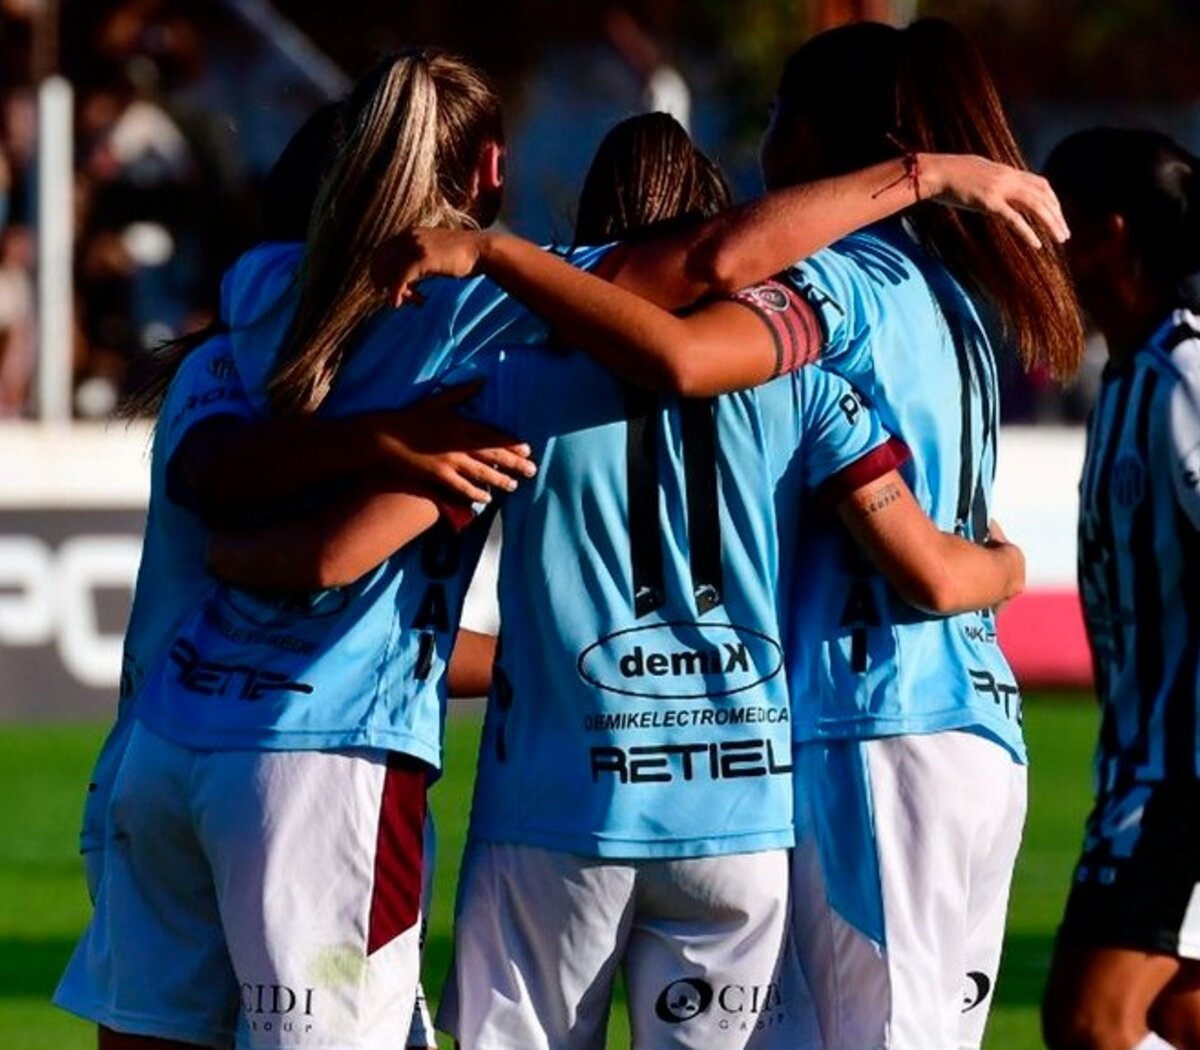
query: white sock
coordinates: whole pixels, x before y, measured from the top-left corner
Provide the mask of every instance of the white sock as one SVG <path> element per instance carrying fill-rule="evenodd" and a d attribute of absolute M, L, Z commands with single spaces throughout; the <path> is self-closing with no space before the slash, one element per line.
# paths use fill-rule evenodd
<path fill-rule="evenodd" d="M 1177 1050 L 1173 1045 L 1168 1043 L 1152 1031 L 1130 1050 Z"/>

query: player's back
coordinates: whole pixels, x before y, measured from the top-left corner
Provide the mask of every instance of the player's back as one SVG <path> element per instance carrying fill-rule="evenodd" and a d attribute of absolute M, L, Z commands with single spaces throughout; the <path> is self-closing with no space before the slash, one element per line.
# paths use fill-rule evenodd
<path fill-rule="evenodd" d="M 159 734 L 190 747 L 300 748 L 381 747 L 412 754 L 436 767 L 440 762 L 444 675 L 467 585 L 485 539 L 483 527 L 460 534 L 442 523 L 348 587 L 292 598 L 269 596 L 218 583 L 173 635 L 164 657 L 158 661 L 142 716 Z M 383 312 L 365 322 L 320 413 L 332 416 L 409 404 L 434 388 L 454 364 L 466 360 L 501 334 L 514 341 L 544 337 L 545 325 L 489 282 L 430 281 L 422 308 Z M 303 246 L 273 244 L 249 252 L 227 276 L 223 289 L 223 313 L 230 326 L 237 371 L 254 406 L 268 412 L 267 381 L 291 321 Z"/>
<path fill-rule="evenodd" d="M 502 639 L 482 746 L 471 833 L 478 838 L 611 857 L 695 856 L 777 848 L 791 843 L 790 724 L 776 603 L 779 556 L 771 494 L 787 463 L 803 451 L 803 421 L 819 411 L 838 414 L 849 434 L 828 457 L 811 457 L 809 479 L 817 483 L 884 440 L 866 415 L 855 430 L 838 404 L 850 388 L 825 373 L 782 377 L 760 389 L 707 400 L 658 399 L 624 385 L 583 356 L 518 348 L 486 376 L 483 413 L 532 443 L 539 476 L 505 500 L 500 578 Z"/>
<path fill-rule="evenodd" d="M 897 220 L 850 237 L 792 269 L 790 277 L 821 317 L 828 338 L 821 362 L 849 379 L 874 406 L 885 426 L 908 444 L 913 458 L 903 472 L 917 499 L 939 528 L 978 541 L 986 539 L 995 466 L 998 412 L 996 370 L 990 336 L 971 299 L 946 268 L 923 251 Z M 991 736 L 1023 760 L 1019 691 L 997 642 L 991 611 L 943 617 L 924 614 L 903 602 L 835 525 L 813 528 L 810 520 L 804 527 L 790 598 L 788 634 L 798 738 L 860 737 L 966 728 Z"/>

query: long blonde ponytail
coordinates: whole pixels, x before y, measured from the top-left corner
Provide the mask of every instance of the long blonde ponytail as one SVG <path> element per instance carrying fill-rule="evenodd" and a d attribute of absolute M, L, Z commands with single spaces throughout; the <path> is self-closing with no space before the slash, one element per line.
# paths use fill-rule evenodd
<path fill-rule="evenodd" d="M 309 229 L 298 307 L 282 347 L 268 388 L 273 408 L 284 415 L 314 411 L 326 397 L 359 324 L 387 302 L 371 281 L 369 268 L 374 249 L 396 234 L 415 225 L 462 227 L 476 225 L 469 212 L 473 172 L 486 142 L 502 140 L 499 104 L 485 78 L 465 61 L 435 50 L 411 50 L 384 58 L 358 85 L 349 102 L 351 129 L 341 154 L 318 195 Z"/>

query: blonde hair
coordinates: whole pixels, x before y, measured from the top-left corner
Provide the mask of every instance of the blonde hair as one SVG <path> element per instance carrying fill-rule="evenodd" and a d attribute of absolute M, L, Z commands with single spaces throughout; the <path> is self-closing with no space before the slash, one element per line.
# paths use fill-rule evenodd
<path fill-rule="evenodd" d="M 358 84 L 348 103 L 349 132 L 343 149 L 320 190 L 310 221 L 297 310 L 279 353 L 268 389 L 273 409 L 283 414 L 314 412 L 327 395 L 359 325 L 386 302 L 386 294 L 375 288 L 369 268 L 375 249 L 395 235 L 413 226 L 476 227 L 470 211 L 474 174 L 486 144 L 503 139 L 499 100 L 484 76 L 464 60 L 434 49 L 401 51 L 382 60 Z"/>

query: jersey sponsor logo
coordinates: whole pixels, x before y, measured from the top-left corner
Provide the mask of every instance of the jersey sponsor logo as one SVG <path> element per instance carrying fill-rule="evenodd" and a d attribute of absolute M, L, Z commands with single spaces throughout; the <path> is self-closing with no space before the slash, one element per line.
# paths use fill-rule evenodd
<path fill-rule="evenodd" d="M 757 631 L 732 625 L 678 622 L 623 629 L 603 637 L 580 653 L 577 664 L 578 673 L 586 681 L 600 689 L 627 696 L 664 700 L 705 699 L 736 694 L 763 684 L 778 675 L 783 666 L 783 652 L 779 642 Z"/>
<path fill-rule="evenodd" d="M 1118 458 L 1112 470 L 1111 481 L 1113 495 L 1119 505 L 1126 509 L 1136 506 L 1144 498 L 1146 487 L 1146 469 L 1140 458 L 1132 454 L 1124 454 Z"/>
<path fill-rule="evenodd" d="M 963 627 L 963 635 L 969 642 L 988 644 L 995 644 L 997 640 L 997 634 L 994 627 L 986 623 L 980 624 L 968 624 Z"/>
<path fill-rule="evenodd" d="M 285 985 L 243 982 L 240 986 L 241 1005 L 246 1017 L 247 1025 L 252 1032 L 311 1033 L 314 1029 L 313 1021 L 315 989 L 308 987 L 297 990 Z"/>
<path fill-rule="evenodd" d="M 183 638 L 176 638 L 170 652 L 170 659 L 178 668 L 177 682 L 183 688 L 198 695 L 223 697 L 231 694 L 238 700 L 256 701 L 274 697 L 280 693 L 312 694 L 313 686 L 307 683 L 290 680 L 286 675 L 244 664 L 230 664 L 204 659 L 198 649 Z"/>
<path fill-rule="evenodd" d="M 620 784 L 637 784 L 727 780 L 791 774 L 790 742 L 781 746 L 784 756 L 782 762 L 776 753 L 776 741 L 768 739 L 751 739 L 716 743 L 705 742 L 652 744 L 626 747 L 610 746 L 594 746 L 590 752 L 591 772 L 593 783 L 612 775 Z"/>
<path fill-rule="evenodd" d="M 675 981 L 666 987 L 656 1001 L 655 1010 L 657 1016 L 665 1022 L 672 1024 L 682 1023 L 698 1016 L 708 1010 L 714 998 L 714 990 L 709 982 L 694 977 Z"/>
<path fill-rule="evenodd" d="M 677 1025 L 703 1018 L 722 1030 L 738 1029 L 745 1030 L 766 1028 L 783 1020 L 781 988 L 778 983 L 752 984 L 731 983 L 717 986 L 702 978 L 684 978 L 673 982 L 665 988 L 654 1004 L 656 1016 L 666 1024 Z"/>
<path fill-rule="evenodd" d="M 701 708 L 692 707 L 680 710 L 662 709 L 627 712 L 604 712 L 586 716 L 583 729 L 587 732 L 614 732 L 639 729 L 663 729 L 701 727 L 718 727 L 747 724 L 787 724 L 790 720 L 788 707 L 728 707 L 706 706 Z"/>
<path fill-rule="evenodd" d="M 990 670 L 968 669 L 974 691 L 979 695 L 988 698 L 998 709 L 1002 709 L 1006 717 L 1013 718 L 1018 724 L 1022 724 L 1022 707 L 1019 687 L 1015 683 L 999 681 Z"/>
<path fill-rule="evenodd" d="M 962 1013 L 966 1013 L 976 1008 L 987 998 L 992 986 L 991 978 L 987 974 L 977 971 L 971 971 L 966 974 L 967 984 L 964 988 Z"/>

